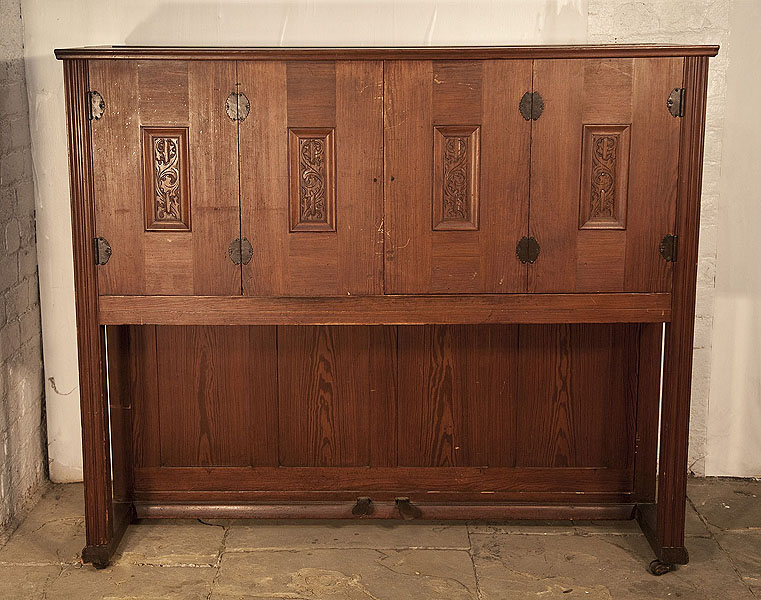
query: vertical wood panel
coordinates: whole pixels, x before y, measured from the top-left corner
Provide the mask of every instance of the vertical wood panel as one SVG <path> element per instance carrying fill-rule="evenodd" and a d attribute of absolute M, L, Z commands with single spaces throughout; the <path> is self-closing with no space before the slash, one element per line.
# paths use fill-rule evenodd
<path fill-rule="evenodd" d="M 545 110 L 532 127 L 530 230 L 541 246 L 540 258 L 529 269 L 529 292 L 669 291 L 671 267 L 658 254 L 659 240 L 673 229 L 679 120 L 669 114 L 664 101 L 672 89 L 679 86 L 682 59 L 678 58 L 635 59 L 534 60 L 534 89 L 543 95 Z M 616 227 L 579 227 L 580 212 L 584 215 L 585 209 L 579 202 L 590 202 L 593 179 L 581 168 L 592 161 L 593 145 L 583 143 L 584 125 L 603 131 L 625 130 L 630 136 L 630 152 L 621 137 L 612 171 L 616 180 L 611 191 L 618 194 Z"/>
<path fill-rule="evenodd" d="M 275 425 L 271 408 L 274 404 L 276 378 L 273 359 L 268 360 L 266 352 L 274 356 L 275 348 L 274 327 L 223 327 L 185 326 L 185 327 L 157 327 L 157 348 L 161 458 L 163 466 L 244 466 L 254 464 L 272 464 L 271 457 L 254 454 L 268 451 L 259 439 L 263 435 L 265 440 Z M 249 335 L 262 338 L 252 345 Z"/>
<path fill-rule="evenodd" d="M 82 442 L 84 459 L 83 468 L 87 548 L 83 555 L 84 560 L 92 560 L 96 549 L 118 541 L 123 531 L 113 504 L 108 417 L 104 329 L 98 325 L 97 315 L 99 284 L 91 242 L 96 233 L 94 202 L 92 137 L 90 123 L 87 119 L 87 91 L 91 89 L 87 61 L 71 60 L 64 63 L 64 79 L 65 83 L 72 225 L 74 274 L 76 299 L 77 341 L 81 406 Z"/>
<path fill-rule="evenodd" d="M 398 448 L 400 466 L 512 466 L 514 458 L 513 440 L 515 393 L 515 352 L 517 329 L 512 326 L 404 326 L 399 329 Z"/>
<path fill-rule="evenodd" d="M 673 319 L 666 327 L 659 460 L 659 473 L 657 499 L 657 541 L 661 548 L 675 549 L 685 563 L 687 555 L 684 549 L 684 528 L 691 386 L 700 211 L 700 202 L 708 70 L 708 59 L 704 57 L 690 57 L 684 61 L 685 113 L 680 142 L 679 179 L 676 231 L 680 239 L 679 257 L 674 274 L 672 302 Z"/>
<path fill-rule="evenodd" d="M 134 412 L 133 419 L 133 434 L 134 462 L 137 467 L 157 467 L 161 465 L 158 377 L 156 326 L 132 326 L 131 331 L 131 374 Z"/>
<path fill-rule="evenodd" d="M 397 348 L 398 326 L 374 326 L 369 328 L 369 361 L 369 378 L 370 382 L 369 411 L 370 466 L 397 466 L 397 379 L 398 375 Z"/>
<path fill-rule="evenodd" d="M 130 362 L 132 352 L 130 330 L 130 326 L 108 326 L 106 330 L 108 369 L 109 411 L 110 419 L 113 496 L 116 501 L 132 501 L 133 476 L 132 420 L 133 410 L 132 401 L 133 395 Z"/>
<path fill-rule="evenodd" d="M 573 325 L 563 324 L 546 326 L 520 325 L 519 371 L 518 384 L 520 403 L 517 410 L 517 466 L 630 468 L 633 464 L 634 420 L 636 405 L 636 381 L 638 354 L 638 325 Z"/>
<path fill-rule="evenodd" d="M 370 351 L 370 335 L 368 327 L 310 326 L 285 326 L 278 328 L 279 444 L 279 459 L 282 466 L 353 466 L 368 465 L 370 460 Z"/>
<path fill-rule="evenodd" d="M 628 290 L 671 291 L 673 263 L 664 261 L 658 250 L 661 239 L 667 234 L 674 232 L 678 175 L 680 118 L 674 118 L 664 107 L 664 99 L 673 88 L 681 87 L 684 58 L 665 58 L 661 59 L 643 59 L 634 61 L 632 156 L 630 179 L 629 233 L 626 248 L 626 281 Z"/>
<path fill-rule="evenodd" d="M 107 238 L 113 250 L 112 258 L 98 270 L 100 294 L 240 295 L 240 268 L 232 263 L 227 255 L 228 244 L 240 234 L 238 191 L 237 125 L 228 118 L 224 109 L 225 100 L 235 85 L 235 63 L 228 61 L 96 61 L 90 66 L 93 85 L 104 97 L 106 109 L 101 119 L 93 122 L 95 211 L 97 235 Z M 192 215 L 192 231 L 145 231 L 145 203 L 140 201 L 143 174 L 140 130 L 142 126 L 165 128 L 188 128 L 189 157 L 180 167 L 189 168 L 189 210 Z"/>
<path fill-rule="evenodd" d="M 660 401 L 661 366 L 663 331 L 663 325 L 659 323 L 641 325 L 638 377 L 637 412 L 635 463 L 635 501 L 649 503 L 654 502 L 656 487 L 658 432 Z"/>
<path fill-rule="evenodd" d="M 240 124 L 242 231 L 255 248 L 252 261 L 243 267 L 244 293 L 250 295 L 322 296 L 331 295 L 366 295 L 382 293 L 382 87 L 383 69 L 381 61 L 328 61 L 324 62 L 238 62 L 240 88 L 251 100 L 251 116 Z M 289 181 L 299 173 L 289 172 L 287 155 L 289 128 L 335 129 L 334 140 L 336 173 L 335 190 L 335 231 L 289 231 Z"/>
<path fill-rule="evenodd" d="M 386 291 L 393 293 L 451 293 L 516 292 L 525 290 L 525 268 L 515 257 L 516 242 L 526 233 L 530 126 L 520 115 L 517 104 L 531 82 L 531 61 L 386 61 L 385 106 L 386 192 Z M 471 172 L 480 174 L 480 181 L 469 186 L 478 194 L 471 204 L 480 212 L 464 222 L 444 227 L 431 220 L 441 202 L 439 194 L 446 184 L 432 179 L 442 177 L 441 156 L 433 153 L 436 127 L 443 131 L 478 131 L 470 140 L 479 147 L 468 148 L 468 160 L 480 162 L 471 166 Z"/>

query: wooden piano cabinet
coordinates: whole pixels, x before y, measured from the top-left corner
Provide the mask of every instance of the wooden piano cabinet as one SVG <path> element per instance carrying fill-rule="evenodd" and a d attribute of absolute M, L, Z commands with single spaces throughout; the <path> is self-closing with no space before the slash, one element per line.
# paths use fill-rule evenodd
<path fill-rule="evenodd" d="M 707 68 L 715 47 L 638 45 L 444 48 L 195 48 L 107 47 L 60 50 L 66 86 L 87 533 L 84 561 L 107 566 L 128 524 L 137 517 L 517 519 L 637 519 L 658 557 L 650 569 L 659 574 L 688 561 L 684 532 L 689 407 Z"/>

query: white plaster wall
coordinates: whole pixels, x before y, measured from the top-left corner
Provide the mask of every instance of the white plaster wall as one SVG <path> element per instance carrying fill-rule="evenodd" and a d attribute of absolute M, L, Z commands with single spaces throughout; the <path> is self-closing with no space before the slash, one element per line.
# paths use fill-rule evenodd
<path fill-rule="evenodd" d="M 750 0 L 735 0 L 732 6 L 728 44 L 727 99 L 724 126 L 717 236 L 716 281 L 711 389 L 707 423 L 708 433 L 706 475 L 761 476 L 761 269 L 758 262 L 761 255 L 761 122 L 757 112 L 758 100 L 761 95 L 761 50 L 758 27 L 761 22 L 761 2 Z"/>
<path fill-rule="evenodd" d="M 689 456 L 688 468 L 697 475 L 706 475 L 705 462 L 708 436 L 707 421 L 713 357 L 712 346 L 717 240 L 717 223 L 720 195 L 720 168 L 722 157 L 724 117 L 727 93 L 726 76 L 729 54 L 725 45 L 729 28 L 731 0 L 590 0 L 588 28 L 590 43 L 634 43 L 639 42 L 697 44 L 722 44 L 719 56 L 710 59 L 703 181 L 694 352 Z M 761 476 L 761 464 L 757 464 L 757 474 Z"/>
<path fill-rule="evenodd" d="M 439 45 L 578 43 L 586 42 L 587 0 L 394 0 L 210 1 L 88 0 L 23 0 L 26 63 L 37 199 L 37 227 L 48 420 L 50 474 L 53 481 L 81 480 L 81 451 L 70 220 L 61 64 L 53 58 L 53 48 L 100 44 L 215 45 Z"/>

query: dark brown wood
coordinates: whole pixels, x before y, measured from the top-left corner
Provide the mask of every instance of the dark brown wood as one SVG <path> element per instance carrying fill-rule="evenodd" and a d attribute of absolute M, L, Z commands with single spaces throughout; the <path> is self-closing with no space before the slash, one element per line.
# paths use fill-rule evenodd
<path fill-rule="evenodd" d="M 127 528 L 135 519 L 135 511 L 133 502 L 126 503 L 114 502 L 113 507 L 113 533 L 105 544 L 92 544 L 88 542 L 82 551 L 82 561 L 85 563 L 90 563 L 99 569 L 106 568 L 110 563 L 112 557 L 116 551 Z"/>
<path fill-rule="evenodd" d="M 72 60 L 64 63 L 64 73 L 68 130 L 68 142 L 74 266 L 74 281 L 76 294 L 77 336 L 79 363 L 79 387 L 82 423 L 83 471 L 85 494 L 86 539 L 88 548 L 100 547 L 115 548 L 121 538 L 123 530 L 115 518 L 112 490 L 108 404 L 104 334 L 103 328 L 98 325 L 98 291 L 94 253 L 95 221 L 92 180 L 92 151 L 89 123 L 87 119 L 88 63 L 84 60 Z"/>
<path fill-rule="evenodd" d="M 132 377 L 132 357 L 135 353 L 131 347 L 133 342 L 129 326 L 106 326 L 110 428 L 111 437 L 112 485 L 114 501 L 128 503 L 132 501 L 133 483 L 133 395 L 134 383 Z"/>
<path fill-rule="evenodd" d="M 158 327 L 156 331 L 161 465 L 170 467 L 187 465 L 216 466 L 275 465 L 277 446 L 273 437 L 276 421 L 275 327 Z"/>
<path fill-rule="evenodd" d="M 278 328 L 278 408 L 279 440 L 277 444 L 280 466 L 340 467 L 369 465 L 371 443 L 375 438 L 370 418 L 370 372 L 375 366 L 369 362 L 370 331 L 368 327 L 282 327 Z M 382 415 L 383 419 L 393 419 L 393 413 Z M 393 378 L 394 373 L 386 373 L 386 377 Z"/>
<path fill-rule="evenodd" d="M 382 98 L 383 63 L 346 61 L 311 63 L 312 62 L 238 62 L 239 89 L 251 99 L 251 116 L 239 125 L 242 234 L 253 244 L 253 259 L 243 267 L 243 289 L 245 296 L 363 296 L 383 293 L 382 259 Z M 300 146 L 300 140 L 320 145 L 320 153 L 308 158 L 310 147 Z M 299 166 L 303 161 L 314 163 L 303 173 Z"/>
<path fill-rule="evenodd" d="M 229 243 L 240 236 L 239 206 L 237 176 L 238 168 L 237 127 L 224 112 L 225 100 L 235 85 L 235 64 L 228 62 L 197 62 L 91 61 L 90 66 L 90 85 L 105 97 L 106 111 L 99 121 L 92 121 L 94 201 L 97 221 L 96 234 L 108 239 L 113 252 L 109 261 L 98 269 L 99 293 L 104 294 L 169 294 L 173 295 L 214 294 L 228 295 L 241 293 L 240 269 L 226 256 Z M 152 189 L 152 171 L 143 173 L 143 167 L 153 169 L 154 157 L 142 157 L 143 138 L 163 133 L 164 137 L 175 135 L 172 131 L 186 131 L 189 149 L 186 161 L 179 143 L 180 160 L 174 176 L 189 182 L 184 200 L 187 225 L 178 229 L 179 220 L 155 226 L 142 198 Z"/>
<path fill-rule="evenodd" d="M 671 284 L 671 264 L 664 261 L 658 252 L 659 240 L 673 229 L 680 121 L 671 116 L 664 103 L 669 91 L 681 84 L 683 58 L 622 59 L 590 60 L 550 60 L 534 62 L 534 89 L 540 91 L 546 105 L 543 114 L 532 124 L 530 230 L 541 246 L 541 255 L 529 269 L 529 292 L 668 292 Z"/>
<path fill-rule="evenodd" d="M 655 502 L 657 471 L 658 434 L 660 411 L 660 393 L 663 334 L 663 325 L 659 323 L 642 325 L 640 330 L 638 372 L 637 415 L 635 453 L 635 498 L 637 502 L 650 503 Z"/>
<path fill-rule="evenodd" d="M 514 466 L 515 440 L 512 434 L 515 426 L 517 361 L 517 326 L 464 326 L 430 325 L 418 327 L 399 327 L 398 347 L 398 462 L 399 466 L 443 467 Z"/>
<path fill-rule="evenodd" d="M 64 50 L 69 138 L 87 526 L 84 560 L 106 566 L 137 506 L 140 516 L 349 518 L 358 497 L 372 497 L 375 518 L 579 518 L 636 516 L 660 560 L 685 563 L 684 510 L 700 186 L 708 56 L 718 50 L 710 46 L 287 49 L 109 48 Z M 529 234 L 538 240 L 540 252 L 534 263 L 520 263 L 515 244 Z M 672 88 L 686 87 L 685 117 L 673 117 L 664 104 Z M 667 232 L 680 238 L 676 262 L 664 262 L 657 245 Z M 88 121 L 88 89 L 101 92 L 107 107 L 101 119 Z M 110 240 L 111 260 L 95 267 L 95 236 Z M 240 237 L 250 242 L 252 256 L 227 250 Z M 225 106 L 234 91 L 240 105 L 251 104 L 245 115 Z M 406 516 L 394 499 L 410 498 Z M 523 97 L 533 98 L 529 111 L 518 109 Z"/>
<path fill-rule="evenodd" d="M 656 504 L 646 503 L 637 504 L 635 516 L 646 538 L 649 542 L 654 550 L 659 560 L 672 565 L 677 564 L 687 564 L 689 560 L 689 555 L 687 549 L 683 546 L 674 546 L 664 547 L 657 531 L 658 511 Z"/>
<path fill-rule="evenodd" d="M 478 519 L 501 520 L 561 520 L 565 519 L 586 520 L 622 520 L 631 519 L 636 505 L 630 504 L 581 505 L 501 504 L 455 504 L 440 504 L 426 503 L 417 505 L 422 514 L 421 520 L 474 520 Z M 136 503 L 138 518 L 181 518 L 204 519 L 219 518 L 242 519 L 348 519 L 355 518 L 351 512 L 355 502 L 339 503 L 299 503 L 257 504 L 163 504 Z M 402 519 L 395 502 L 373 502 L 374 512 L 361 519 Z"/>
<path fill-rule="evenodd" d="M 278 47 L 201 47 L 99 46 L 63 49 L 56 49 L 55 54 L 58 59 L 95 59 L 99 58 L 120 59 L 256 60 L 339 60 L 343 59 L 360 60 L 430 60 L 463 59 L 475 60 L 559 58 L 585 58 L 716 56 L 719 46 L 705 45 L 610 44 L 575 46 L 571 45 L 463 47 L 394 47 L 363 48 L 339 47 L 335 48 L 315 47 L 286 48 Z"/>
<path fill-rule="evenodd" d="M 633 472 L 639 328 L 635 325 L 525 325 L 520 327 L 520 348 L 518 354 L 518 393 L 517 422 L 514 435 L 517 450 L 516 467 L 601 467 Z"/>
<path fill-rule="evenodd" d="M 683 559 L 675 562 L 686 562 L 687 556 L 684 546 L 684 526 L 687 471 L 686 467 L 689 436 L 690 403 L 698 252 L 698 240 L 708 66 L 707 58 L 686 58 L 684 72 L 685 112 L 680 149 L 678 198 L 677 204 L 676 233 L 680 241 L 678 258 L 675 267 L 672 301 L 674 320 L 666 326 L 659 462 L 659 477 L 655 534 L 651 541 L 658 557 L 683 553 Z"/>
<path fill-rule="evenodd" d="M 525 266 L 515 257 L 516 242 L 525 235 L 527 223 L 530 126 L 517 109 L 521 97 L 531 85 L 531 61 L 386 61 L 385 66 L 385 162 L 386 193 L 385 212 L 385 291 L 390 294 L 471 293 L 512 293 L 526 291 Z"/>
<path fill-rule="evenodd" d="M 548 323 L 669 322 L 671 309 L 670 294 L 555 294 L 341 297 L 318 298 L 174 296 L 102 296 L 99 301 L 99 323 L 106 324 L 222 325 L 231 323 L 253 325 L 276 324 L 325 325 L 530 323 Z"/>
<path fill-rule="evenodd" d="M 195 492 L 206 491 L 259 491 L 328 492 L 340 490 L 365 491 L 392 491 L 398 495 L 404 495 L 408 492 L 422 492 L 434 495 L 446 491 L 456 493 L 473 492 L 485 496 L 500 492 L 522 495 L 531 502 L 534 493 L 576 493 L 584 496 L 595 493 L 631 493 L 631 470 L 610 468 L 496 467 L 398 467 L 191 467 L 135 468 L 135 483 L 137 492 L 191 490 Z"/>

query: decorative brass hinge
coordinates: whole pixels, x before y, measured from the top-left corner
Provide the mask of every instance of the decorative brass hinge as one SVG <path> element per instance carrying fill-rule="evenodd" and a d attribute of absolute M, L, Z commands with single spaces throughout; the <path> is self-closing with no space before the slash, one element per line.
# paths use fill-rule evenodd
<path fill-rule="evenodd" d="M 674 262 L 677 260 L 678 246 L 678 239 L 676 235 L 668 234 L 661 240 L 659 247 L 659 252 L 666 262 Z"/>
<path fill-rule="evenodd" d="M 250 103 L 246 95 L 242 93 L 232 92 L 227 98 L 225 106 L 226 112 L 229 118 L 234 121 L 243 122 L 250 112 Z"/>
<path fill-rule="evenodd" d="M 355 505 L 352 510 L 352 514 L 355 516 L 366 516 L 372 514 L 374 511 L 374 509 L 371 498 L 367 497 L 358 497 Z"/>
<path fill-rule="evenodd" d="M 540 253 L 540 246 L 534 237 L 524 237 L 517 243 L 516 250 L 516 254 L 519 260 L 523 263 L 534 263 L 537 259 Z"/>
<path fill-rule="evenodd" d="M 94 245 L 94 251 L 95 263 L 98 265 L 105 265 L 109 260 L 112 254 L 112 249 L 108 241 L 102 237 L 97 237 L 93 239 Z"/>
<path fill-rule="evenodd" d="M 685 92 L 686 94 L 685 88 L 676 88 L 669 94 L 666 105 L 670 113 L 673 117 L 684 117 Z"/>
<path fill-rule="evenodd" d="M 541 115 L 544 109 L 544 102 L 539 92 L 526 92 L 522 97 L 519 104 L 519 111 L 525 120 L 537 120 Z"/>
<path fill-rule="evenodd" d="M 232 241 L 228 249 L 228 254 L 232 262 L 237 265 L 241 264 L 246 265 L 249 263 L 253 255 L 253 249 L 251 243 L 245 238 L 237 238 Z"/>
<path fill-rule="evenodd" d="M 106 106 L 104 99 L 98 91 L 92 90 L 87 92 L 87 98 L 88 120 L 98 120 L 103 116 Z"/>

